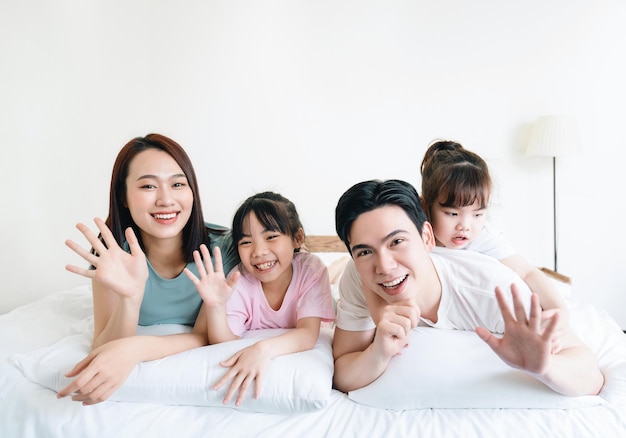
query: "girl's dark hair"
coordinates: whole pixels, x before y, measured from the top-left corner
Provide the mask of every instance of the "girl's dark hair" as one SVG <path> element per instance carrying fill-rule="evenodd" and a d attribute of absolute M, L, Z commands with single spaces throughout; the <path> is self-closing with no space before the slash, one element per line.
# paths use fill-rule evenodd
<path fill-rule="evenodd" d="M 445 207 L 458 207 L 471 205 L 477 201 L 482 208 L 487 208 L 492 187 L 492 182 L 486 162 L 478 155 L 466 149 L 460 144 L 456 142 L 439 140 L 432 143 L 425 154 L 421 165 L 422 187 L 422 193 L 423 201 L 429 215 L 433 206 L 436 202 Z"/>
<path fill-rule="evenodd" d="M 191 215 L 183 230 L 183 254 L 187 262 L 193 261 L 193 253 L 203 242 L 210 248 L 208 235 L 203 216 L 196 175 L 188 155 L 180 145 L 168 137 L 155 133 L 132 139 L 120 150 L 113 166 L 110 189 L 109 213 L 105 223 L 111 230 L 118 244 L 122 245 L 125 239 L 124 232 L 128 227 L 132 227 L 143 250 L 145 250 L 143 244 L 140 230 L 132 218 L 126 202 L 127 192 L 126 180 L 129 172 L 130 163 L 139 153 L 151 149 L 162 151 L 170 155 L 181 168 L 186 177 L 193 194 L 193 203 Z"/>
<path fill-rule="evenodd" d="M 303 244 L 304 238 L 303 227 L 295 206 L 290 200 L 279 194 L 269 191 L 265 191 L 251 196 L 245 200 L 235 213 L 232 224 L 232 240 L 235 251 L 239 242 L 243 237 L 244 224 L 248 219 L 249 213 L 253 212 L 265 229 L 282 233 L 287 235 L 295 240 L 300 232 Z"/>
<path fill-rule="evenodd" d="M 393 179 L 384 181 L 378 180 L 363 181 L 354 185 L 341 196 L 335 210 L 335 220 L 336 232 L 351 254 L 349 238 L 351 228 L 355 220 L 362 214 L 386 206 L 397 206 L 403 209 L 407 215 L 415 225 L 421 236 L 424 223 L 427 219 L 417 191 L 410 183 L 400 180 Z"/>

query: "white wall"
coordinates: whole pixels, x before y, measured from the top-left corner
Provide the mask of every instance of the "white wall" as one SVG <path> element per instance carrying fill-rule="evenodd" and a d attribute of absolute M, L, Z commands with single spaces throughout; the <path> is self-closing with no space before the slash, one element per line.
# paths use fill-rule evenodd
<path fill-rule="evenodd" d="M 402 178 L 420 185 L 418 165 L 428 143 L 437 136 L 457 140 L 488 159 L 496 184 L 491 220 L 508 235 L 520 253 L 537 265 L 552 266 L 552 198 L 551 159 L 522 155 L 534 118 L 547 114 L 573 114 L 578 120 L 585 149 L 582 154 L 557 161 L 559 204 L 559 270 L 573 277 L 576 297 L 606 310 L 626 329 L 626 260 L 623 249 L 625 207 L 621 195 L 625 139 L 623 132 L 626 67 L 624 63 L 626 8 L 621 0 L 431 1 L 156 1 L 2 0 L 0 7 L 0 162 L 2 214 L 0 218 L 0 312 L 86 281 L 65 271 L 64 264 L 82 262 L 63 243 L 66 238 L 81 239 L 73 224 L 107 214 L 110 170 L 117 151 L 132 137 L 156 131 L 170 136 L 187 148 L 199 175 L 207 220 L 228 224 L 237 205 L 255 191 L 269 189 L 282 192 L 297 204 L 309 234 L 334 234 L 333 209 L 340 194 L 355 182 L 368 178 Z"/>

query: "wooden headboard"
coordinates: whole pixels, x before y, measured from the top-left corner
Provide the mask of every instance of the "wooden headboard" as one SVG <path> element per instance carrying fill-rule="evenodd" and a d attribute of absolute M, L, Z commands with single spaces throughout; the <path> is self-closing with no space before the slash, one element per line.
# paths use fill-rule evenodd
<path fill-rule="evenodd" d="M 338 236 L 326 235 L 315 235 L 311 236 L 306 236 L 305 241 L 305 245 L 307 249 L 311 252 L 346 252 L 347 254 L 347 249 L 345 245 Z"/>
<path fill-rule="evenodd" d="M 548 268 L 544 267 L 540 267 L 539 269 L 545 274 L 550 277 L 567 284 L 571 284 L 571 279 L 570 277 L 557 272 Z"/>

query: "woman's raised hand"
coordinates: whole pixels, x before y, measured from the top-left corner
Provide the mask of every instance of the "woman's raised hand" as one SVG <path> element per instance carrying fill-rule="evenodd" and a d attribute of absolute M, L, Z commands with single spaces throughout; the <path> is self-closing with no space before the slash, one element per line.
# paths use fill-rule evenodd
<path fill-rule="evenodd" d="M 200 252 L 194 250 L 194 260 L 197 267 L 200 278 L 196 277 L 187 267 L 184 272 L 195 286 L 207 307 L 214 307 L 225 306 L 233 291 L 233 288 L 241 274 L 237 270 L 227 277 L 224 275 L 221 252 L 219 246 L 214 248 L 215 267 L 214 268 L 209 251 L 206 245 L 202 244 L 200 247 Z"/>
<path fill-rule="evenodd" d="M 100 218 L 94 219 L 104 242 L 83 223 L 77 224 L 77 228 L 86 238 L 96 253 L 94 254 L 69 239 L 64 243 L 96 269 L 88 269 L 72 265 L 66 265 L 67 271 L 86 277 L 103 284 L 121 296 L 132 297 L 143 294 L 148 275 L 148 269 L 145 255 L 142 251 L 135 233 L 129 226 L 124 233 L 130 247 L 130 253 L 126 252 L 119 246 L 110 230 Z"/>

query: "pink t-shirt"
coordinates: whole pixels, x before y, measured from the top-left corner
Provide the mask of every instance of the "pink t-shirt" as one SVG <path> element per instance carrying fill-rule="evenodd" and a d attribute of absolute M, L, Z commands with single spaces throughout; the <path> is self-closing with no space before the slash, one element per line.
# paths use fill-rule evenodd
<path fill-rule="evenodd" d="M 318 317 L 325 321 L 333 321 L 335 317 L 334 307 L 327 268 L 320 258 L 313 254 L 304 252 L 295 254 L 292 262 L 293 276 L 279 310 L 272 309 L 265 298 L 260 281 L 250 273 L 243 273 L 237 283 L 234 291 L 227 305 L 227 313 L 228 323 L 233 333 L 238 336 L 242 335 L 244 331 L 251 330 L 273 328 L 295 328 L 298 320 L 305 317 Z"/>

